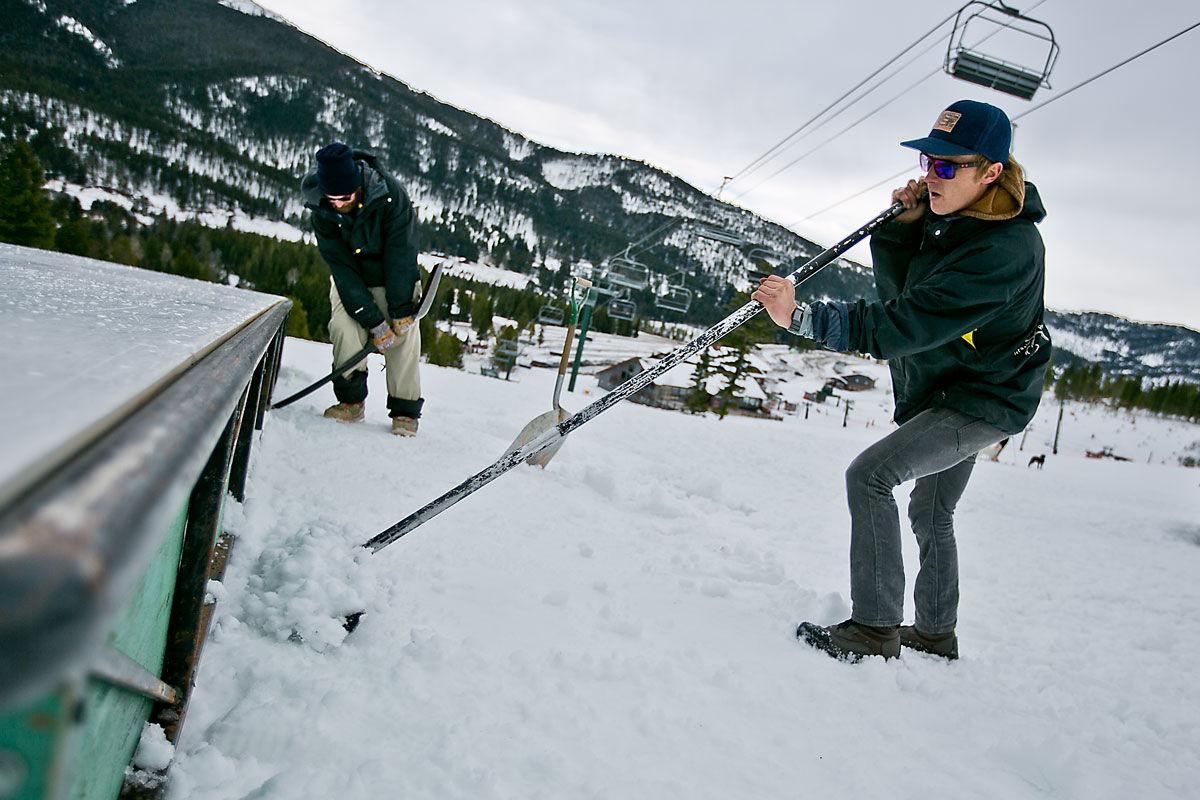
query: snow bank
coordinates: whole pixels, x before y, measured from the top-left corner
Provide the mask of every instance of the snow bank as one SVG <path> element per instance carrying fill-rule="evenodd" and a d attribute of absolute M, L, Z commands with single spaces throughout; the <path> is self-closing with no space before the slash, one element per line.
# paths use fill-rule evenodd
<path fill-rule="evenodd" d="M 551 370 L 522 370 L 519 384 L 425 366 L 422 371 L 426 408 L 418 438 L 389 435 L 382 372 L 373 356 L 366 423 L 346 427 L 320 417 L 327 390 L 268 416 L 244 504 L 227 515 L 239 538 L 172 773 L 172 798 L 284 797 L 593 798 L 995 797 L 1162 798 L 1188 796 L 1200 777 L 1195 670 L 1200 651 L 1200 585 L 1199 472 L 1175 467 L 1084 459 L 1073 442 L 1041 470 L 1026 469 L 1015 441 L 999 463 L 981 462 L 958 510 L 962 660 L 951 664 L 918 655 L 849 667 L 795 643 L 797 621 L 835 622 L 847 617 L 847 529 L 843 472 L 855 454 L 887 432 L 886 384 L 861 395 L 844 429 L 841 409 L 818 407 L 780 422 L 692 416 L 622 403 L 574 433 L 547 470 L 517 469 L 379 553 L 363 558 L 348 545 L 368 538 L 494 460 L 526 421 L 549 406 Z M 278 392 L 291 392 L 329 369 L 329 347 L 289 339 Z M 361 601 L 369 614 L 345 641 L 326 623 Z M 1163 448 L 1171 435 L 1152 418 L 1138 418 L 1138 429 Z M 574 410 L 598 396 L 591 378 L 562 401 Z M 1103 436 L 1108 417 L 1079 414 L 1074 428 Z M 308 626 L 304 644 L 285 637 L 291 625 Z M 905 540 L 911 577 L 916 546 Z M 820 380 L 815 363 L 799 381 Z"/>

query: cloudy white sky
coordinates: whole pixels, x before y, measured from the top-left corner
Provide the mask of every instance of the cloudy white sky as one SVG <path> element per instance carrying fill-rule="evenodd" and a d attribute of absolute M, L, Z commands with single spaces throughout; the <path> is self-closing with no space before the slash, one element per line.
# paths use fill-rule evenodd
<path fill-rule="evenodd" d="M 552 146 L 574 151 L 610 152 L 648 161 L 710 192 L 958 8 L 959 0 L 826 2 L 746 0 L 738 4 L 708 0 L 423 0 L 261 0 L 260 4 L 327 42 L 417 88 Z M 1190 190 L 1200 184 L 1200 105 L 1195 102 L 1200 53 L 1200 27 L 1132 63 L 1032 113 L 1018 123 L 1015 154 L 1038 186 L 1049 212 L 1041 230 L 1047 245 L 1047 303 L 1057 309 L 1109 311 L 1137 319 L 1200 326 L 1200 212 Z M 1048 89 L 1031 103 L 935 74 L 945 52 L 945 39 L 862 101 L 798 143 L 764 168 L 730 184 L 723 196 L 828 245 L 887 206 L 890 192 L 883 186 L 817 217 L 808 216 L 903 169 L 916 158 L 897 141 L 924 135 L 941 108 L 962 97 L 987 100 L 1014 116 L 1200 20 L 1200 6 L 1192 0 L 1152 0 L 1134 5 L 1110 0 L 1021 0 L 1015 6 L 1052 25 L 1062 51 Z M 980 49 L 1020 61 L 1030 54 L 998 36 Z M 833 139 L 786 171 L 756 187 L 761 179 L 828 139 Z M 916 84 L 911 90 L 844 134 L 839 131 Z M 895 66 L 951 30 L 948 24 Z M 851 256 L 868 260 L 862 244 Z"/>

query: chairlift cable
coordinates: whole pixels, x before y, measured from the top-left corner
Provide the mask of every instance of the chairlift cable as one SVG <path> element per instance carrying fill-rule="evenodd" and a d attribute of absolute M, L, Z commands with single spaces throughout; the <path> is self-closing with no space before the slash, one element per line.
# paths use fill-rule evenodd
<path fill-rule="evenodd" d="M 1068 94 L 1125 65 L 1200 26 L 1200 20 L 1161 41 L 1059 93 L 1009 119 L 1014 122 Z M 911 171 L 911 166 L 906 168 L 860 191 L 846 197 L 820 210 L 787 224 L 786 228 L 799 222 L 810 220 L 883 185 Z"/>
<path fill-rule="evenodd" d="M 1015 121 L 1074 91 L 1144 55 L 1200 26 L 1200 20 L 1181 30 L 1156 44 L 1151 46 L 1115 65 L 1059 93 L 1011 118 L 1011 121 Z"/>
<path fill-rule="evenodd" d="M 732 176 L 730 182 L 736 181 L 744 175 L 758 168 L 765 160 L 769 160 L 777 150 L 843 100 L 856 91 L 869 81 L 927 38 L 952 19 L 958 14 L 956 10 L 869 75 L 792 132 Z"/>
<path fill-rule="evenodd" d="M 778 169 L 734 198 L 739 199 L 749 194 L 767 182 L 786 171 L 825 146 L 839 138 L 888 106 L 942 71 L 940 66 L 886 101 L 839 131 Z"/>

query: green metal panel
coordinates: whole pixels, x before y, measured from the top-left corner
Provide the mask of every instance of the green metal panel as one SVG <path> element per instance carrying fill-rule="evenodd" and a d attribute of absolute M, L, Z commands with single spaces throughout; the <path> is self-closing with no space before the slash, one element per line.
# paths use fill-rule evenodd
<path fill-rule="evenodd" d="M 76 706 L 71 691 L 53 691 L 26 707 L 0 717 L 0 800 L 40 800 L 50 797 L 55 758 L 68 757 L 66 768 L 72 800 L 112 800 L 116 798 L 153 702 L 128 690 L 92 680 L 87 685 L 81 729 L 72 730 Z M 171 604 L 188 509 L 186 502 L 165 534 L 146 571 L 122 607 L 107 642 L 157 675 L 161 670 Z M 5 786 L 6 778 L 24 772 L 24 778 Z"/>
<path fill-rule="evenodd" d="M 72 800 L 113 800 L 119 793 L 125 770 L 135 751 L 144 724 L 154 702 L 130 691 L 93 680 L 89 683 L 84 728 L 73 766 Z M 109 643 L 156 675 L 160 675 L 175 581 L 186 523 L 188 507 L 185 503 L 140 580 L 121 610 L 109 638 Z"/>
<path fill-rule="evenodd" d="M 4 800 L 40 800 L 49 794 L 55 755 L 66 742 L 72 706 L 70 691 L 51 692 L 21 709 L 0 717 L 0 797 Z"/>

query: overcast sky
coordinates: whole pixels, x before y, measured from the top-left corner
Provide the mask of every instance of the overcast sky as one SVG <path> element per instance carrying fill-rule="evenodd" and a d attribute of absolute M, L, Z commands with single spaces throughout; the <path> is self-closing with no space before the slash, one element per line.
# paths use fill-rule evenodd
<path fill-rule="evenodd" d="M 566 150 L 615 153 L 649 162 L 715 194 L 724 175 L 733 175 L 945 18 L 961 4 L 958 0 L 822 2 L 746 0 L 738 4 L 705 0 L 449 0 L 414 2 L 386 0 L 262 0 L 260 4 L 332 45 L 414 87 L 540 141 Z M 1042 194 L 1049 215 L 1041 228 L 1047 247 L 1047 304 L 1056 309 L 1108 311 L 1141 320 L 1180 323 L 1200 330 L 1200 206 L 1191 193 L 1200 183 L 1200 112 L 1195 81 L 1200 72 L 1200 28 L 1019 120 L 1014 153 Z M 1041 89 L 1032 104 L 935 73 L 946 51 L 944 39 L 869 96 L 783 153 L 782 157 L 726 187 L 723 195 L 822 244 L 830 244 L 888 206 L 890 191 L 883 186 L 814 218 L 806 217 L 907 167 L 917 176 L 915 153 L 898 147 L 899 140 L 926 135 L 938 112 L 958 98 L 981 99 L 1018 114 L 1200 20 L 1200 5 L 1192 0 L 1130 3 L 1113 0 L 1024 0 L 1015 6 L 1052 26 L 1062 50 L 1049 90 Z M 1027 61 L 1030 55 L 1019 42 L 997 36 L 979 49 L 1002 58 Z M 780 167 L 832 137 L 831 141 L 773 179 L 754 186 Z M 914 88 L 848 132 L 838 132 L 915 84 Z M 949 23 L 882 75 L 950 31 Z M 850 256 L 869 261 L 865 244 Z"/>

